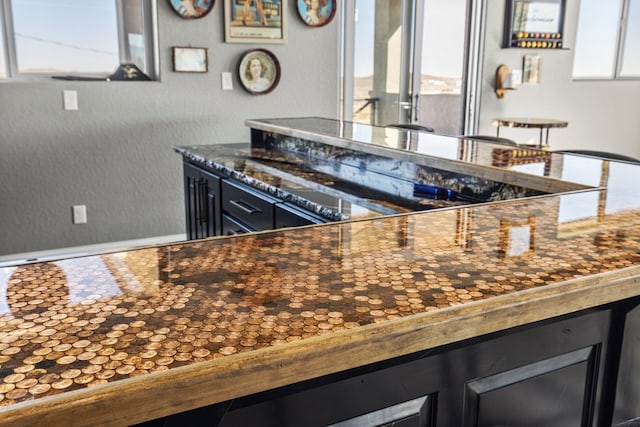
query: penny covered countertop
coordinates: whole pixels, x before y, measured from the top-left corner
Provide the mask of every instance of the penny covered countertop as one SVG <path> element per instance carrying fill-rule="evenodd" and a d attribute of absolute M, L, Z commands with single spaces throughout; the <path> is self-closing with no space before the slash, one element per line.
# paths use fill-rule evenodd
<path fill-rule="evenodd" d="M 600 187 L 591 190 L 416 213 L 407 213 L 229 237 L 224 237 L 0 268 L 0 425 L 119 425 L 132 424 L 380 361 L 640 295 L 640 192 L 634 184 L 640 176 L 638 165 L 589 159 L 598 182 L 584 182 L 580 170 L 572 170 L 578 183 Z"/>

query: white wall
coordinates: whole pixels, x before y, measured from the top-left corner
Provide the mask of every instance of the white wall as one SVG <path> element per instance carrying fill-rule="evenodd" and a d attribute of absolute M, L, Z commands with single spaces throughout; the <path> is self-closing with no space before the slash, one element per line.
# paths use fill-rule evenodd
<path fill-rule="evenodd" d="M 26 82 L 4 81 L 0 85 L 0 255 L 183 233 L 184 225 L 181 158 L 171 150 L 174 145 L 201 144 L 248 141 L 249 133 L 243 122 L 248 118 L 311 116 L 337 117 L 339 26 L 339 15 L 326 27 L 309 28 L 298 18 L 295 2 L 288 2 L 288 43 L 281 45 L 224 44 L 223 0 L 217 1 L 211 13 L 200 19 L 186 21 L 173 12 L 168 1 L 158 0 L 161 82 L 72 82 L 54 81 Z M 252 96 L 243 91 L 235 75 L 238 59 L 245 50 L 261 46 L 272 51 L 280 61 L 282 76 L 278 87 L 268 95 Z M 210 67 L 207 74 L 172 73 L 171 46 L 191 46 L 209 48 Z M 62 111 L 62 92 L 66 89 L 78 90 L 79 112 Z M 75 204 L 87 205 L 87 225 L 72 225 L 71 206 Z M 221 71 L 234 71 L 234 91 L 221 91 Z"/>
<path fill-rule="evenodd" d="M 564 41 L 567 48 L 562 50 L 510 49 L 501 49 L 505 0 L 487 0 L 487 28 L 483 69 L 482 94 L 479 118 L 479 134 L 495 135 L 496 128 L 491 125 L 491 119 L 499 117 L 536 117 L 562 119 L 568 121 L 568 127 L 563 129 L 551 129 L 549 141 L 552 149 L 578 148 L 618 152 L 640 158 L 640 81 L 572 81 L 573 49 L 579 6 L 579 1 L 567 1 Z M 509 91 L 501 101 L 493 92 L 496 68 L 502 63 L 513 69 L 521 69 L 524 54 L 538 54 L 542 57 L 541 85 L 523 85 L 514 91 Z M 538 130 L 508 129 L 501 128 L 501 136 L 509 137 L 519 142 L 538 141 Z"/>

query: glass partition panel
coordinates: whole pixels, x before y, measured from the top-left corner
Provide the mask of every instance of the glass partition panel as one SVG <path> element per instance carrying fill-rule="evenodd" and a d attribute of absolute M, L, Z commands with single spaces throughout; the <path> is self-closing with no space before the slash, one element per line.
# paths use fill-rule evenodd
<path fill-rule="evenodd" d="M 624 45 L 620 75 L 624 77 L 636 76 L 640 76 L 640 0 L 630 0 L 628 8 L 626 26 L 626 33 L 624 39 Z"/>

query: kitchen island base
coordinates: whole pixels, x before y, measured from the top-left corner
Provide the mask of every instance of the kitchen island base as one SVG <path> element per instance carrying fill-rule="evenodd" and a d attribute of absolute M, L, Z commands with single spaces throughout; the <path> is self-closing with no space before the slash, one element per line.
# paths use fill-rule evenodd
<path fill-rule="evenodd" d="M 198 409 L 145 424 L 158 426 L 201 425 L 233 427 L 248 426 L 321 426 L 334 425 L 342 427 L 363 426 L 485 426 L 502 425 L 525 426 L 577 426 L 610 425 L 605 421 L 622 408 L 613 401 L 616 373 L 624 334 L 629 338 L 630 331 L 623 332 L 626 316 L 639 301 L 634 300 L 532 324 L 434 349 L 429 349 L 406 356 Z M 634 340 L 627 340 L 625 352 L 630 355 L 629 344 Z"/>

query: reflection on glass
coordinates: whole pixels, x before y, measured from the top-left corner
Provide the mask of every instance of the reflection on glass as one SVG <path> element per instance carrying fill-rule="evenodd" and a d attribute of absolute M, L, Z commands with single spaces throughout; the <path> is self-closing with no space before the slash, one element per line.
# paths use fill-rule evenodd
<path fill-rule="evenodd" d="M 596 220 L 598 215 L 598 208 L 601 191 L 590 191 L 588 192 L 584 192 L 560 196 L 558 212 L 558 224 L 574 222 L 587 219 Z"/>
<path fill-rule="evenodd" d="M 640 76 L 640 0 L 630 0 L 627 17 L 626 30 L 624 41 L 624 48 L 620 73 L 621 76 Z"/>
<path fill-rule="evenodd" d="M 621 162 L 609 162 L 609 177 L 607 187 L 608 188 L 606 202 L 605 213 L 610 214 L 629 209 L 636 209 L 640 208 L 640 189 L 638 188 L 637 177 L 640 166 Z"/>
<path fill-rule="evenodd" d="M 573 182 L 596 187 L 601 185 L 602 167 L 602 160 L 583 156 L 564 154 L 563 157 L 563 168 L 561 176 L 562 180 Z"/>
<path fill-rule="evenodd" d="M 7 293 L 8 283 L 13 273 L 16 271 L 17 267 L 7 267 L 5 268 L 0 268 L 0 315 L 10 314 L 10 309 L 7 303 Z"/>
<path fill-rule="evenodd" d="M 6 78 L 7 76 L 7 64 L 4 44 L 1 40 L 3 39 L 0 36 L 0 78 Z M 0 35 L 5 33 L 4 32 L 3 23 L 1 19 L 0 20 Z"/>
<path fill-rule="evenodd" d="M 457 140 L 451 138 L 451 137 L 426 133 L 419 133 L 419 139 L 416 150 L 418 153 L 449 159 L 458 160 L 458 147 Z"/>

